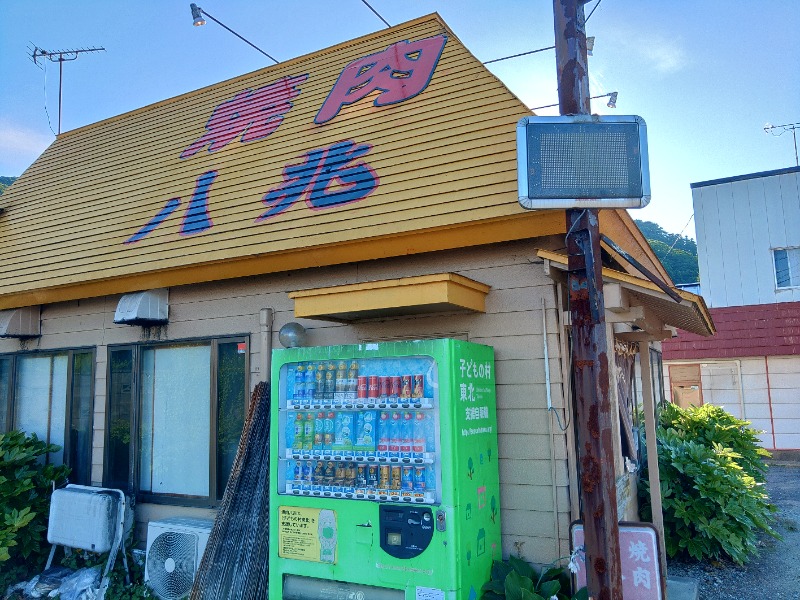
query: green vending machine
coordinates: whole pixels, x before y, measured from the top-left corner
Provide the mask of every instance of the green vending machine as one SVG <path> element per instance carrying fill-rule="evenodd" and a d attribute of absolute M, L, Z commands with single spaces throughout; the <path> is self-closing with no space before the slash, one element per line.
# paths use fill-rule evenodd
<path fill-rule="evenodd" d="M 501 558 L 501 541 L 494 360 L 492 347 L 448 339 L 275 350 L 272 358 L 272 440 L 270 496 L 270 598 L 294 600 L 478 600 L 481 586 L 489 579 L 492 560 Z"/>

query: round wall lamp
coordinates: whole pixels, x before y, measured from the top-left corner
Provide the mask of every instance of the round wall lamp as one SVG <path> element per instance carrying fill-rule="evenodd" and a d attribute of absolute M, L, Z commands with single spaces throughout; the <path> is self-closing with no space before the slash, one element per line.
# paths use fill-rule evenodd
<path fill-rule="evenodd" d="M 296 322 L 290 322 L 281 327 L 279 331 L 279 340 L 282 346 L 286 348 L 291 348 L 304 346 L 306 341 L 306 329 L 300 324 Z"/>

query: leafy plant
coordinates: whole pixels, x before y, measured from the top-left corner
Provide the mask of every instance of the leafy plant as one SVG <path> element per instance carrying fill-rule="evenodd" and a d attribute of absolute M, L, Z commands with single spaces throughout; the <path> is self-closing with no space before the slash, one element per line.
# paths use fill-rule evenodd
<path fill-rule="evenodd" d="M 552 567 L 540 572 L 524 560 L 512 556 L 506 561 L 493 561 L 490 580 L 482 588 L 482 600 L 550 600 L 555 597 L 559 600 L 571 600 L 567 593 L 570 583 L 566 570 L 560 567 Z M 588 596 L 585 586 L 570 598 L 573 600 L 587 600 Z"/>
<path fill-rule="evenodd" d="M 686 409 L 669 404 L 661 411 L 657 433 L 657 446 L 667 553 L 671 556 L 685 553 L 696 559 L 729 557 L 741 565 L 751 556 L 757 554 L 757 542 L 759 531 L 779 538 L 772 527 L 774 506 L 770 504 L 763 482 L 767 467 L 762 460 L 770 455 L 757 446 L 757 432 L 750 428 L 748 422 L 736 419 L 720 408 L 708 405 Z M 651 514 L 649 481 L 645 471 L 640 480 L 640 505 L 643 518 L 648 521 Z"/>
<path fill-rule="evenodd" d="M 44 537 L 49 513 L 50 491 L 54 481 L 57 485 L 65 482 L 69 467 L 44 464 L 42 459 L 46 454 L 58 451 L 59 447 L 42 441 L 34 434 L 27 436 L 18 430 L 0 435 L 0 561 L 2 574 L 22 571 L 19 567 L 29 568 L 43 565 L 49 548 Z M 5 581 L 8 575 L 2 575 L 0 579 L 0 588 L 10 583 Z"/>

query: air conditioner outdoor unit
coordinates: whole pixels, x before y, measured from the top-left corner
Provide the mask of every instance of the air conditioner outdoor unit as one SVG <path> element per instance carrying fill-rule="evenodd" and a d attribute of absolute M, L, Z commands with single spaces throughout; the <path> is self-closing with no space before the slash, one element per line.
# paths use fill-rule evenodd
<path fill-rule="evenodd" d="M 163 600 L 179 600 L 190 593 L 196 573 L 206 547 L 213 524 L 213 520 L 185 517 L 177 517 L 150 522 L 148 527 L 145 574 L 145 581 L 157 597 Z"/>

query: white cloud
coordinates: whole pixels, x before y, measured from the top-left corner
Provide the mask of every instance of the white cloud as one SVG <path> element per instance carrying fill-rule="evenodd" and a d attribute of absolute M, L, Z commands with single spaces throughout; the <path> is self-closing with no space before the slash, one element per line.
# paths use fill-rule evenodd
<path fill-rule="evenodd" d="M 688 62 L 687 55 L 680 45 L 678 40 L 669 40 L 662 38 L 649 37 L 644 43 L 639 45 L 640 52 L 645 61 L 653 68 L 657 71 L 664 74 L 671 74 L 680 71 Z"/>
<path fill-rule="evenodd" d="M 0 175 L 9 176 L 16 176 L 22 173 L 47 147 L 53 141 L 53 137 L 6 120 L 0 120 Z"/>

